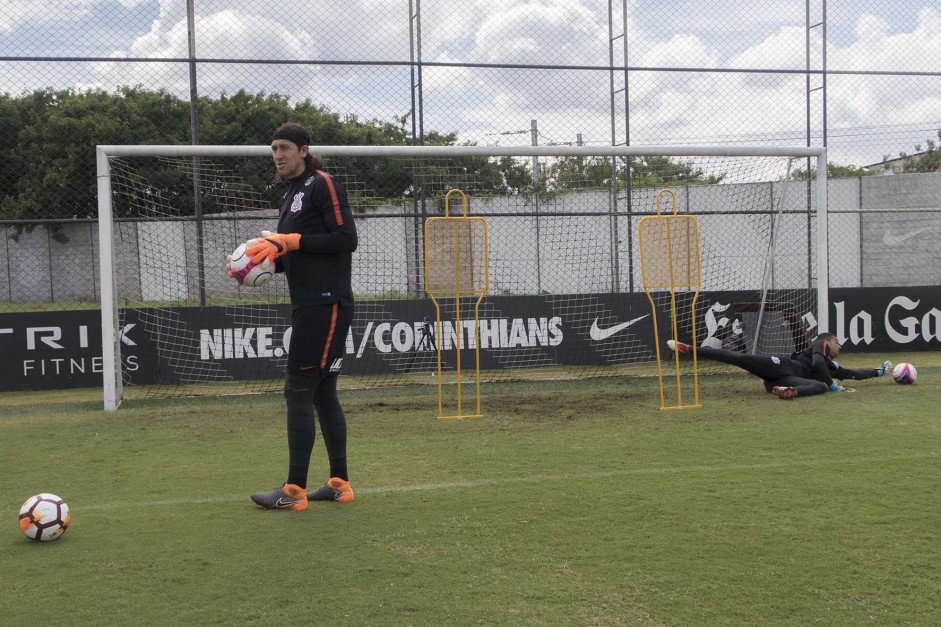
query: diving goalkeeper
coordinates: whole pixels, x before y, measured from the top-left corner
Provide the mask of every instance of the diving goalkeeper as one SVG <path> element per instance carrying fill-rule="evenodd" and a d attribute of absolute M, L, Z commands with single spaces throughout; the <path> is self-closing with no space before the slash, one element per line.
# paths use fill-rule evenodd
<path fill-rule="evenodd" d="M 846 388 L 833 380 L 861 380 L 885 375 L 892 367 L 891 361 L 884 361 L 878 368 L 856 370 L 844 368 L 834 359 L 841 353 L 841 346 L 837 337 L 830 333 L 821 333 L 813 341 L 810 347 L 802 351 L 793 353 L 790 357 L 779 355 L 741 353 L 727 350 L 704 347 L 697 348 L 697 356 L 707 359 L 737 366 L 762 379 L 766 390 L 782 399 L 791 399 L 801 396 L 819 395 L 828 392 L 844 392 Z M 671 339 L 666 342 L 671 350 L 684 354 L 692 354 L 692 346 Z"/>

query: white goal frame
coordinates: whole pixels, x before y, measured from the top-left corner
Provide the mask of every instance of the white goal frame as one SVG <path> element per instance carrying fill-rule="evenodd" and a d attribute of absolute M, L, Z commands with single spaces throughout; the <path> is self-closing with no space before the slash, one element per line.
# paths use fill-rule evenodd
<path fill-rule="evenodd" d="M 603 147 L 567 146 L 311 146 L 310 151 L 329 157 L 357 156 L 424 158 L 490 157 L 637 157 L 642 156 L 763 157 L 815 158 L 816 178 L 812 193 L 815 197 L 816 215 L 815 267 L 817 282 L 817 325 L 820 332 L 829 330 L 827 173 L 827 152 L 825 147 L 745 146 L 661 146 L 607 146 Z M 121 370 L 121 343 L 116 286 L 110 157 L 270 157 L 270 146 L 138 145 L 98 145 L 96 149 L 99 241 L 103 385 L 105 410 L 115 410 L 124 396 Z"/>

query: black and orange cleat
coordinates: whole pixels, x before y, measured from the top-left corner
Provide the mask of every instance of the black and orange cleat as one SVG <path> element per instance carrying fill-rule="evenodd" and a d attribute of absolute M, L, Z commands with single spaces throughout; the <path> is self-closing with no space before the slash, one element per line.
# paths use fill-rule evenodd
<path fill-rule="evenodd" d="M 793 399 L 797 397 L 797 390 L 793 387 L 776 386 L 771 389 L 771 393 L 777 396 L 782 399 Z"/>
<path fill-rule="evenodd" d="M 293 484 L 284 483 L 282 486 L 268 492 L 260 492 L 251 494 L 251 500 L 261 507 L 268 509 L 285 509 L 299 511 L 307 510 L 308 504 L 308 500 L 305 488 Z"/>
<path fill-rule="evenodd" d="M 324 485 L 314 490 L 307 493 L 307 499 L 312 500 L 323 500 L 339 502 L 350 502 L 354 500 L 354 493 L 348 481 L 337 477 L 331 477 Z"/>
<path fill-rule="evenodd" d="M 692 350 L 691 345 L 683 343 L 670 339 L 672 340 L 667 340 L 666 344 L 671 351 L 678 352 L 685 355 L 691 354 Z"/>

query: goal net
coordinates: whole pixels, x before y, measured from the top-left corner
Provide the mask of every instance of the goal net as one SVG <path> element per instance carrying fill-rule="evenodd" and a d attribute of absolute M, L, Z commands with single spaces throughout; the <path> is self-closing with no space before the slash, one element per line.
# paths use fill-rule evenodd
<path fill-rule="evenodd" d="M 434 382 L 439 346 L 446 374 L 460 350 L 468 364 L 479 334 L 483 381 L 655 374 L 651 305 L 642 287 L 638 240 L 638 221 L 657 212 L 656 194 L 669 187 L 679 214 L 696 216 L 699 226 L 702 286 L 697 302 L 669 303 L 654 292 L 661 322 L 675 309 L 679 339 L 736 350 L 785 353 L 802 347 L 810 336 L 826 326 L 826 255 L 817 254 L 826 223 L 826 179 L 815 179 L 822 150 L 805 148 L 743 147 L 326 147 L 311 148 L 326 157 L 326 170 L 347 189 L 359 236 L 353 272 L 356 313 L 346 344 L 343 383 L 350 387 Z M 261 288 L 241 287 L 225 275 L 224 258 L 241 243 L 278 224 L 277 205 L 284 188 L 275 180 L 268 146 L 99 146 L 98 160 L 103 356 L 106 408 L 115 408 L 123 398 L 275 391 L 281 388 L 290 340 L 291 306 L 281 274 Z M 441 311 L 442 324 L 436 328 L 434 308 L 425 290 L 423 226 L 429 218 L 443 216 L 445 195 L 454 188 L 467 196 L 468 215 L 485 218 L 489 229 L 489 290 L 475 311 Z M 673 336 L 669 326 L 658 329 L 661 339 Z M 700 363 L 700 373 L 716 366 Z"/>

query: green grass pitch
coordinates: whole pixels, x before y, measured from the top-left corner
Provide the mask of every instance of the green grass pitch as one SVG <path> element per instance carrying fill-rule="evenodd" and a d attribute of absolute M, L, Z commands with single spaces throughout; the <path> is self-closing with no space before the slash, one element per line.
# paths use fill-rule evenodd
<path fill-rule="evenodd" d="M 932 625 L 941 615 L 941 417 L 937 408 L 941 354 L 889 355 L 920 366 L 917 385 L 897 386 L 888 377 L 855 383 L 856 392 L 785 401 L 764 393 L 757 378 L 733 374 L 701 377 L 703 409 L 660 413 L 654 377 L 484 385 L 483 420 L 437 421 L 434 386 L 341 392 L 349 423 L 349 452 L 355 503 L 313 503 L 305 513 L 256 509 L 247 495 L 283 482 L 286 465 L 283 400 L 279 395 L 132 402 L 115 412 L 103 413 L 98 391 L 0 394 L 0 624 L 147 625 Z M 72 526 L 58 542 L 31 543 L 17 529 L 17 510 L 26 497 L 43 490 L 61 495 L 73 508 Z M 311 485 L 326 478 L 325 456 L 318 438 L 312 464 Z M 883 357 L 853 355 L 843 363 L 861 368 Z"/>

